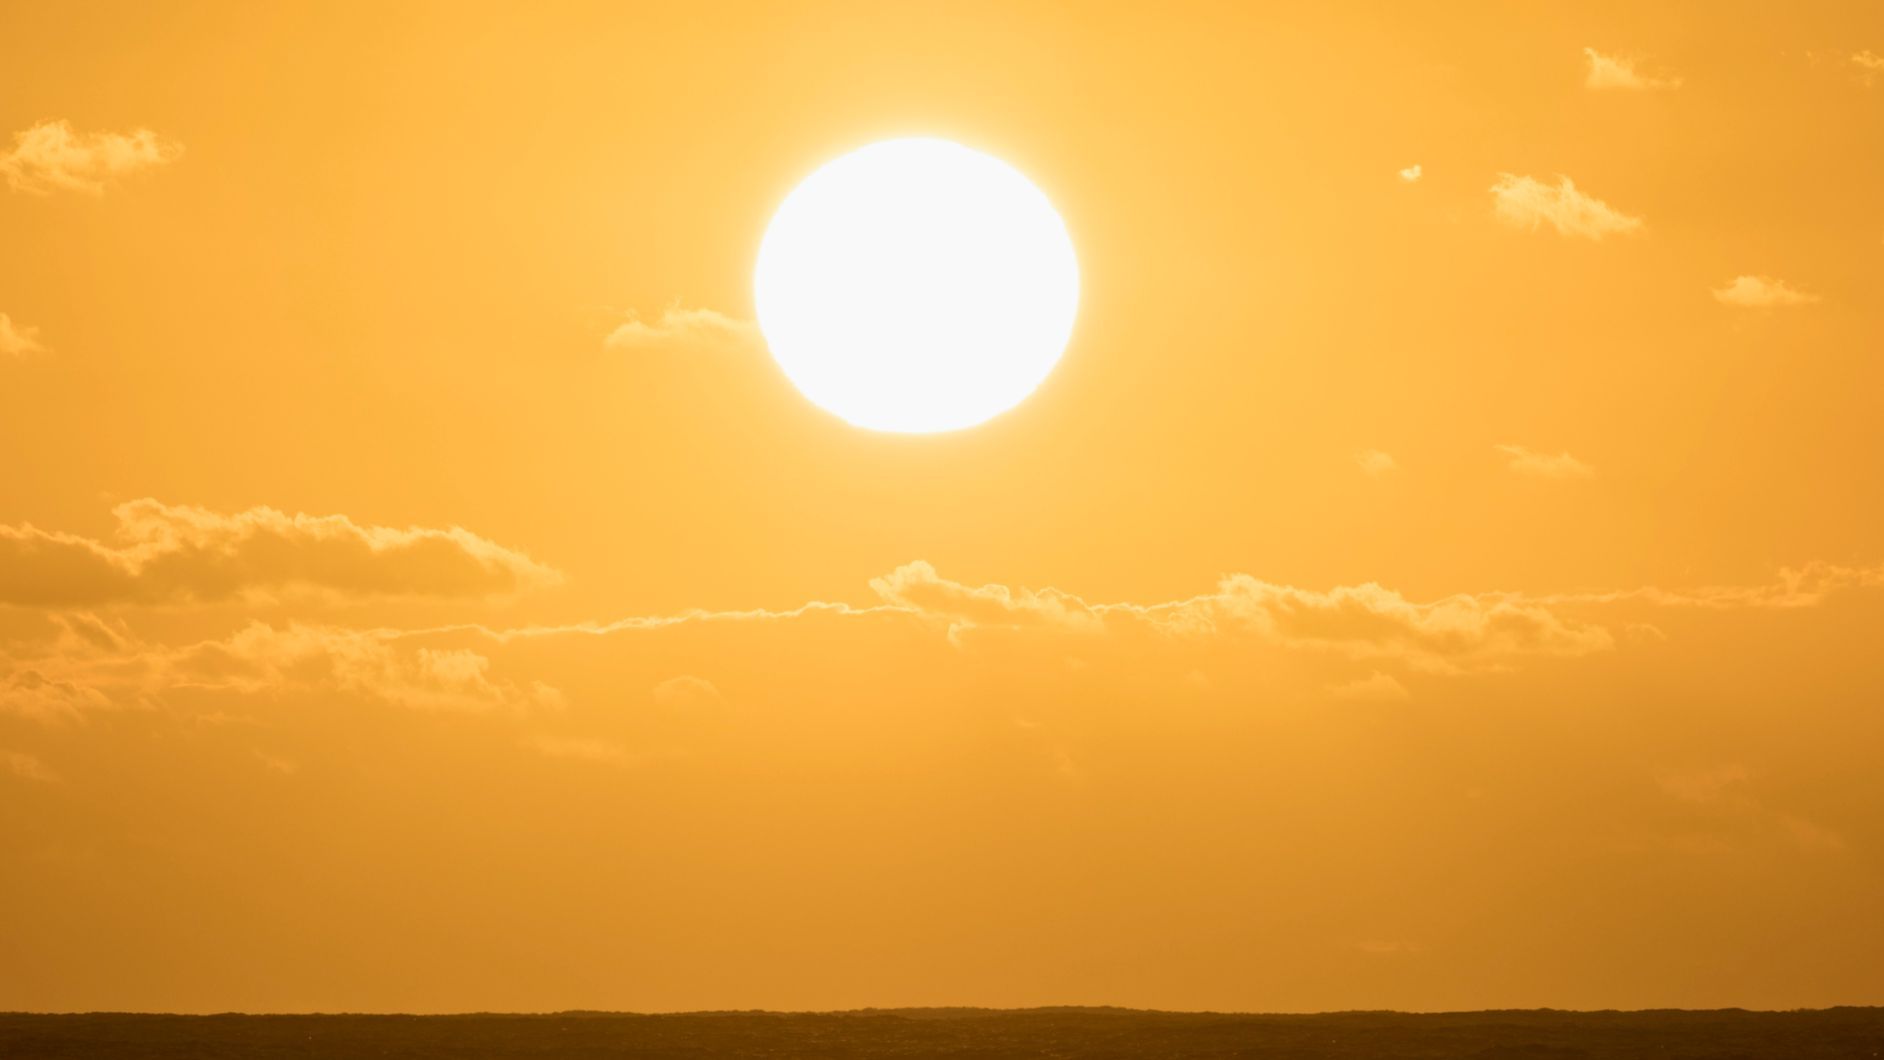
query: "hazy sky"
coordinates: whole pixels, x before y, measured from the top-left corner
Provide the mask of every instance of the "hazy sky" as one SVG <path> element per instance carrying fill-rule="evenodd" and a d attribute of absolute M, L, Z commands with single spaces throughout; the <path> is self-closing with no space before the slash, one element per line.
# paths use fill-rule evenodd
<path fill-rule="evenodd" d="M 1220 1010 L 1874 1004 L 1884 992 L 1884 297 L 1884 7 L 1874 4 L 1379 4 L 993 4 L 6 4 L 0 33 L 0 1009 L 629 1009 L 1092 1003 Z M 1057 205 L 1080 256 L 1081 311 L 1064 361 L 1031 399 L 981 428 L 930 437 L 868 433 L 808 405 L 772 363 L 752 322 L 752 263 L 771 211 L 812 168 L 872 140 L 915 134 L 954 138 L 1024 171 Z"/>

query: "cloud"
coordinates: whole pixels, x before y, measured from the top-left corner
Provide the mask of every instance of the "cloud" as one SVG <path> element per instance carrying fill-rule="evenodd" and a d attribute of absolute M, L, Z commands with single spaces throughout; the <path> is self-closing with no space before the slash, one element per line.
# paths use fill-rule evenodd
<path fill-rule="evenodd" d="M 1410 694 L 1402 683 L 1390 675 L 1375 671 L 1367 677 L 1341 684 L 1331 685 L 1328 690 L 1330 695 L 1337 700 L 1356 702 L 1395 702 L 1410 699 Z"/>
<path fill-rule="evenodd" d="M 885 600 L 946 627 L 958 645 L 971 630 L 1048 630 L 1086 634 L 1139 632 L 1171 637 L 1248 637 L 1285 647 L 1322 650 L 1357 659 L 1391 659 L 1424 671 L 1447 672 L 1500 668 L 1523 656 L 1572 656 L 1610 649 L 1614 640 L 1606 629 L 1569 620 L 1515 594 L 1458 595 L 1428 603 L 1411 602 L 1395 592 L 1373 583 L 1317 591 L 1277 585 L 1241 573 L 1222 578 L 1215 592 L 1184 600 L 1155 604 L 1092 604 L 1060 590 L 1017 590 L 999 585 L 970 586 L 940 577 L 930 565 L 918 560 L 870 583 Z"/>
<path fill-rule="evenodd" d="M 1370 475 L 1379 476 L 1397 470 L 1398 464 L 1394 457 L 1380 450 L 1367 449 L 1359 451 L 1355 454 L 1355 459 L 1361 470 Z"/>
<path fill-rule="evenodd" d="M 0 749 L 0 773 L 5 773 L 24 780 L 39 783 L 56 783 L 59 779 L 58 775 L 37 758 L 22 752 Z"/>
<path fill-rule="evenodd" d="M 1867 86 L 1874 84 L 1878 76 L 1884 73 L 1884 57 L 1867 50 L 1850 55 L 1850 61 L 1858 70 L 1858 78 Z"/>
<path fill-rule="evenodd" d="M 60 638 L 38 655 L 0 660 L 0 712 L 46 722 L 102 709 L 136 709 L 162 706 L 171 694 L 184 691 L 234 694 L 246 697 L 312 692 L 342 695 L 408 709 L 469 712 L 551 710 L 562 707 L 560 691 L 539 681 L 511 682 L 493 677 L 490 657 L 471 649 L 411 643 L 403 632 L 296 623 L 279 626 L 254 621 L 229 636 L 177 646 L 150 644 L 128 638 L 107 644 Z"/>
<path fill-rule="evenodd" d="M 912 612 L 949 623 L 952 633 L 971 628 L 1033 628 L 1102 630 L 1104 622 L 1101 612 L 1077 597 L 1052 589 L 1037 591 L 992 584 L 973 587 L 941 577 L 930 563 L 918 560 L 901 566 L 881 577 L 870 580 L 870 586 L 886 603 Z"/>
<path fill-rule="evenodd" d="M 1416 163 L 1398 171 L 1399 178 L 1406 183 L 1416 183 L 1423 177 L 1423 166 Z"/>
<path fill-rule="evenodd" d="M 1601 201 L 1578 190 L 1570 178 L 1560 175 L 1555 187 L 1532 177 L 1503 173 L 1491 188 L 1495 215 L 1513 227 L 1533 231 L 1547 223 L 1562 235 L 1599 240 L 1609 235 L 1633 233 L 1642 227 L 1642 220 L 1624 214 Z"/>
<path fill-rule="evenodd" d="M 730 317 L 710 309 L 690 309 L 674 306 L 664 310 L 658 320 L 652 323 L 643 321 L 631 311 L 626 321 L 614 329 L 604 340 L 604 349 L 630 351 L 706 346 L 718 348 L 745 346 L 759 341 L 759 330 L 755 323 Z"/>
<path fill-rule="evenodd" d="M 1553 595 L 1539 599 L 1549 604 L 1605 604 L 1637 602 L 1666 607 L 1721 610 L 1746 608 L 1767 609 L 1791 609 L 1817 606 L 1833 595 L 1848 591 L 1884 588 L 1884 564 L 1856 567 L 1814 561 L 1799 567 L 1782 568 L 1774 582 L 1748 586 L 1709 586 L 1685 589 L 1650 587 L 1604 592 Z M 1660 631 L 1650 627 L 1643 634 L 1652 639 L 1666 639 Z"/>
<path fill-rule="evenodd" d="M 1203 595 L 1158 602 L 1093 603 L 1065 591 L 954 582 L 918 560 L 870 582 L 883 602 L 872 607 L 818 602 L 783 611 L 685 612 L 570 625 L 493 629 L 473 624 L 409 629 L 253 622 L 225 636 L 172 645 L 142 641 L 122 621 L 80 611 L 47 615 L 51 635 L 0 647 L 0 713 L 51 724 L 106 710 L 164 710 L 212 696 L 244 702 L 310 695 L 429 711 L 560 715 L 567 704 L 557 685 L 507 673 L 506 657 L 493 648 L 540 638 L 613 636 L 727 623 L 755 629 L 800 623 L 867 622 L 884 631 L 909 622 L 941 628 L 959 650 L 1045 637 L 1038 659 L 1048 669 L 1078 672 L 1069 661 L 1091 657 L 1162 658 L 1173 649 L 1185 663 L 1168 671 L 1202 687 L 1195 651 L 1214 652 L 1219 664 L 1265 646 L 1369 664 L 1364 678 L 1322 687 L 1334 699 L 1385 702 L 1408 697 L 1399 670 L 1438 675 L 1508 672 L 1533 659 L 1575 659 L 1615 649 L 1617 635 L 1590 609 L 1627 605 L 1718 610 L 1812 608 L 1840 591 L 1884 589 L 1884 565 L 1848 567 L 1817 563 L 1781 572 L 1771 584 L 1669 590 L 1657 587 L 1550 595 L 1484 591 L 1417 602 L 1374 582 L 1319 590 L 1279 585 L 1244 574 L 1229 574 Z M 723 701 L 718 687 L 685 672 L 652 685 L 650 698 L 679 718 Z"/>
<path fill-rule="evenodd" d="M 60 189 L 100 195 L 113 180 L 173 162 L 182 155 L 182 146 L 142 127 L 127 133 L 103 131 L 80 134 L 66 121 L 46 121 L 14 134 L 14 148 L 0 155 L 0 172 L 14 191 L 44 195 Z"/>
<path fill-rule="evenodd" d="M 1494 449 L 1509 456 L 1509 469 L 1517 473 L 1539 477 L 1556 479 L 1589 478 L 1595 476 L 1595 468 L 1565 452 L 1553 455 L 1538 452 L 1517 444 L 1498 444 Z"/>
<path fill-rule="evenodd" d="M 1848 844 L 1842 835 L 1820 824 L 1796 814 L 1773 808 L 1755 795 L 1754 772 L 1739 763 L 1725 763 L 1711 767 L 1662 773 L 1656 780 L 1665 794 L 1692 809 L 1704 827 L 1702 848 L 1726 848 L 1776 839 L 1802 850 L 1822 852 L 1844 850 Z"/>
<path fill-rule="evenodd" d="M 651 691 L 654 701 L 661 706 L 673 708 L 695 707 L 717 703 L 722 699 L 719 689 L 708 680 L 690 675 L 681 675 L 661 681 Z"/>
<path fill-rule="evenodd" d="M 1742 275 L 1735 277 L 1729 284 L 1711 291 L 1715 299 L 1723 304 L 1744 308 L 1759 309 L 1809 304 L 1821 301 L 1820 296 L 1796 289 L 1781 280 L 1766 276 Z"/>
<path fill-rule="evenodd" d="M 21 357 L 48 352 L 39 340 L 39 328 L 16 325 L 7 314 L 0 312 L 0 356 L 8 356 Z"/>
<path fill-rule="evenodd" d="M 462 529 L 392 528 L 357 524 L 345 516 L 288 515 L 266 506 L 228 514 L 197 507 L 168 505 L 148 498 L 117 505 L 117 543 L 23 525 L 0 525 L 0 604 L 45 607 L 76 607 L 268 598 L 300 590 L 349 597 L 405 596 L 453 598 L 497 596 L 559 581 L 561 575 L 527 557 Z"/>
<path fill-rule="evenodd" d="M 1681 80 L 1677 77 L 1654 77 L 1643 74 L 1636 67 L 1634 60 L 1626 57 L 1604 55 L 1591 48 L 1584 48 L 1588 69 L 1585 86 L 1592 90 L 1633 90 L 1672 89 L 1680 86 Z"/>

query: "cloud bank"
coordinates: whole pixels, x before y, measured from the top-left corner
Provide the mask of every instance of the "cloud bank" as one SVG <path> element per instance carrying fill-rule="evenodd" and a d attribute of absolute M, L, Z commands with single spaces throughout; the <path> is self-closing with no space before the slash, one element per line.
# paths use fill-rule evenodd
<path fill-rule="evenodd" d="M 46 121 L 14 134 L 14 148 L 0 156 L 0 173 L 13 191 L 44 195 L 63 190 L 100 196 L 114 180 L 171 163 L 182 155 L 182 146 L 143 127 L 127 133 L 103 131 L 78 134 L 67 120 Z"/>
<path fill-rule="evenodd" d="M 524 555 L 462 529 L 392 528 L 357 524 L 344 515 L 312 516 L 259 507 L 231 514 L 145 499 L 123 503 L 112 509 L 118 523 L 115 542 L 103 542 L 73 534 L 42 530 L 30 524 L 0 525 L 0 604 L 33 607 L 86 607 L 270 598 L 303 590 L 346 597 L 423 597 L 456 598 L 499 596 L 559 581 L 560 574 Z"/>

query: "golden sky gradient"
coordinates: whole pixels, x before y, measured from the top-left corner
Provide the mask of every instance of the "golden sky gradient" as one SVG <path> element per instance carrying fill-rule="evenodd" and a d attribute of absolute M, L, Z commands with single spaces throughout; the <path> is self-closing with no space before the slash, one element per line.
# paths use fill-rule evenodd
<path fill-rule="evenodd" d="M 9 3 L 0 20 L 0 1009 L 636 1009 L 1094 1003 L 1218 1010 L 1875 1004 L 1884 992 L 1884 297 L 1884 7 L 1874 4 L 1379 4 L 980 4 L 622 5 Z M 1012 163 L 1052 198 L 1080 254 L 1081 309 L 1065 359 L 1029 401 L 977 429 L 922 437 L 859 431 L 808 404 L 775 368 L 753 323 L 752 264 L 772 210 L 817 165 L 866 143 L 907 134 L 949 137 Z"/>

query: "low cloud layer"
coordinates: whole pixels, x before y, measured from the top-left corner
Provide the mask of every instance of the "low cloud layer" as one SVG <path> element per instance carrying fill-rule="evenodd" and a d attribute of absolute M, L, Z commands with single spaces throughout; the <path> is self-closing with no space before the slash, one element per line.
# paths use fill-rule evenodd
<path fill-rule="evenodd" d="M 62 190 L 99 195 L 118 179 L 171 163 L 182 155 L 182 146 L 142 127 L 127 133 L 104 131 L 78 133 L 67 120 L 46 121 L 14 134 L 12 149 L 0 155 L 0 173 L 13 191 L 43 195 Z"/>
<path fill-rule="evenodd" d="M 918 560 L 870 583 L 882 599 L 947 627 L 958 643 L 969 631 L 1047 629 L 1079 633 L 1144 633 L 1181 637 L 1250 637 L 1283 647 L 1326 651 L 1356 659 L 1394 660 L 1424 672 L 1454 672 L 1498 668 L 1524 656 L 1572 656 L 1610 649 L 1615 641 L 1606 629 L 1568 619 L 1515 593 L 1462 594 L 1426 603 L 1410 601 L 1397 592 L 1373 583 L 1317 591 L 1279 585 L 1243 574 L 1226 575 L 1211 594 L 1157 604 L 1093 604 L 1059 590 L 1014 589 L 997 584 L 973 586 L 943 578 L 928 564 Z"/>
<path fill-rule="evenodd" d="M 1569 177 L 1563 176 L 1553 185 L 1533 177 L 1504 173 L 1491 188 L 1496 216 L 1512 227 L 1534 232 L 1546 224 L 1563 236 L 1599 240 L 1608 236 L 1632 234 L 1642 228 L 1643 222 L 1578 189 Z"/>
<path fill-rule="evenodd" d="M 261 507 L 231 514 L 145 499 L 118 504 L 116 541 L 106 542 L 28 525 L 0 525 L 0 604 L 33 607 L 90 607 L 267 598 L 304 591 L 348 597 L 402 596 L 452 598 L 499 596 L 558 581 L 558 573 L 526 556 L 462 529 L 392 528 L 357 524 L 344 515 L 310 516 Z"/>
<path fill-rule="evenodd" d="M 56 721 L 99 710 L 160 708 L 177 692 L 269 699 L 293 693 L 326 693 L 410 709 L 478 712 L 561 707 L 558 690 L 537 680 L 515 682 L 494 678 L 489 656 L 462 646 L 423 643 L 391 631 L 296 623 L 278 626 L 255 621 L 227 636 L 175 646 L 144 642 L 123 627 L 86 612 L 57 617 L 58 636 L 50 642 L 16 646 L 12 656 L 0 655 L 0 713 L 41 721 Z"/>

